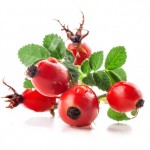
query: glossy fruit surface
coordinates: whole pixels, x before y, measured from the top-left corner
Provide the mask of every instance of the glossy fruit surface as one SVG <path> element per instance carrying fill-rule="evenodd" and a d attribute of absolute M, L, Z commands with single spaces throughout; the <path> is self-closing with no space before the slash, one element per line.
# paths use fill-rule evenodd
<path fill-rule="evenodd" d="M 116 111 L 119 112 L 127 112 L 131 111 L 135 109 L 137 109 L 143 106 L 142 94 L 138 87 L 132 83 L 124 81 L 120 81 L 122 82 L 118 82 L 111 86 L 107 94 L 107 99 L 110 106 L 112 108 Z"/>
<path fill-rule="evenodd" d="M 49 97 L 54 97 L 62 93 L 66 90 L 67 90 L 69 82 L 70 76 L 69 78 L 69 73 L 66 67 L 57 60 L 57 59 L 50 57 L 49 59 L 43 60 L 37 63 L 36 65 L 37 69 L 35 69 L 37 73 L 33 76 L 31 80 L 33 85 L 34 85 L 35 89 L 42 94 Z M 28 73 L 26 74 L 31 74 L 32 70 L 33 69 L 28 69 Z"/>
<path fill-rule="evenodd" d="M 23 100 L 23 105 L 28 108 L 37 112 L 43 112 L 49 110 L 51 110 L 54 106 L 56 103 L 56 98 L 54 97 L 48 97 L 41 95 L 38 91 L 29 89 L 25 90 L 22 94 Z"/>
<path fill-rule="evenodd" d="M 93 90 L 88 87 L 89 86 L 81 85 L 77 85 L 70 88 L 62 94 L 58 103 L 58 109 L 59 115 L 62 120 L 68 124 L 72 126 L 87 126 L 91 124 L 94 121 L 98 114 L 99 110 L 99 106 L 98 99 Z"/>
<path fill-rule="evenodd" d="M 68 49 L 73 53 L 75 57 L 75 61 L 74 64 L 77 65 L 81 65 L 84 60 L 90 57 L 91 53 L 91 50 L 89 46 L 85 43 L 72 43 L 68 45 Z"/>

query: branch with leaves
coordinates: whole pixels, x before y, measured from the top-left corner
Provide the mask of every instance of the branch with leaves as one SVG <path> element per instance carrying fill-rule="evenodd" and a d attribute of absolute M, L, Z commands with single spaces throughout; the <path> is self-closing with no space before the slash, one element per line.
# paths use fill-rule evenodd
<path fill-rule="evenodd" d="M 95 52 L 79 66 L 76 66 L 72 63 L 74 63 L 74 57 L 72 53 L 68 50 L 66 49 L 65 44 L 62 38 L 59 36 L 55 34 L 49 34 L 44 37 L 43 42 L 43 46 L 35 44 L 30 44 L 23 47 L 19 50 L 18 55 L 19 58 L 22 63 L 23 64 L 27 67 L 32 65 L 43 59 L 50 58 L 48 57 L 53 57 L 57 59 L 67 67 L 69 71 L 71 79 L 70 83 L 72 85 L 76 83 L 85 84 L 92 87 L 95 86 L 99 88 L 99 90 L 105 91 L 106 94 L 108 90 L 114 83 L 115 83 L 119 81 L 125 81 L 127 80 L 127 76 L 125 71 L 122 67 L 125 63 L 127 58 L 127 54 L 124 46 L 118 46 L 111 49 L 107 55 L 105 59 L 103 51 L 99 51 Z M 109 108 L 107 113 L 110 118 L 118 121 L 129 120 L 131 119 L 124 113 L 121 113 L 117 112 L 110 108 Z M 34 87 L 29 79 L 25 79 L 24 84 L 25 89 L 31 88 L 35 88 Z M 134 116 L 137 114 L 132 112 L 130 113 Z M 104 68 L 102 68 L 103 62 L 104 64 Z M 105 96 L 105 100 L 107 103 L 107 100 Z"/>

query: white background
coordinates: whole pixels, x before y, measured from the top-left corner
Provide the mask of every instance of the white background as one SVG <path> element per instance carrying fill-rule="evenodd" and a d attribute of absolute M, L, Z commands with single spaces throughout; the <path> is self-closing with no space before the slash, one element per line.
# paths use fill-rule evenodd
<path fill-rule="evenodd" d="M 60 30 L 61 28 L 59 24 L 52 19 L 59 19 L 63 23 L 68 24 L 71 29 L 76 29 L 81 21 L 81 15 L 80 11 L 83 11 L 85 15 L 85 23 L 84 28 L 90 31 L 89 36 L 83 40 L 89 44 L 93 51 L 103 50 L 105 56 L 110 49 L 115 46 L 125 46 L 128 54 L 127 62 L 124 66 L 128 76 L 128 81 L 135 83 L 141 90 L 144 96 L 145 101 L 145 105 L 141 110 L 138 117 L 136 119 L 118 124 L 114 121 L 109 119 L 106 114 L 107 106 L 101 105 L 99 117 L 95 120 L 95 124 L 92 124 L 93 129 L 76 128 L 70 127 L 61 121 L 57 113 L 55 119 L 51 118 L 48 112 L 42 113 L 36 113 L 26 109 L 22 105 L 12 110 L 5 109 L 6 104 L 0 99 L 0 150 L 9 150 L 13 149 L 18 150 L 31 150 L 70 149 L 74 150 L 81 149 L 92 149 L 96 150 L 100 149 L 127 150 L 127 149 L 146 150 L 150 149 L 149 139 L 150 129 L 150 122 L 149 111 L 150 103 L 149 88 L 150 82 L 149 78 L 150 62 L 150 4 L 149 0 L 80 0 L 1 0 L 0 5 L 0 81 L 5 77 L 5 81 L 14 86 L 15 89 L 20 93 L 23 91 L 22 84 L 24 77 L 25 68 L 19 61 L 17 57 L 18 50 L 23 46 L 30 43 L 42 44 L 42 40 L 45 34 L 56 33 L 63 36 L 64 40 L 67 40 L 65 33 Z M 0 82 L 0 96 L 1 97 L 11 92 Z"/>

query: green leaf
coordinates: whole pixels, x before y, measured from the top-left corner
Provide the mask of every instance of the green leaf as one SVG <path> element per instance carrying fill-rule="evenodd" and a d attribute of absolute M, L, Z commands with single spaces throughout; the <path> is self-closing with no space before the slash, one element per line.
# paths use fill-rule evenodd
<path fill-rule="evenodd" d="M 62 38 L 55 34 L 48 34 L 50 35 L 46 35 L 44 38 L 43 43 L 44 47 L 48 49 L 52 57 L 55 57 L 57 59 L 63 59 L 66 53 L 66 49 L 64 41 L 63 42 Z"/>
<path fill-rule="evenodd" d="M 21 62 L 26 66 L 30 66 L 37 62 L 37 61 L 48 58 L 50 55 L 50 53 L 43 47 L 38 45 L 32 44 L 28 44 L 30 45 L 27 45 L 19 49 L 18 54 L 18 56 Z"/>
<path fill-rule="evenodd" d="M 136 109 L 132 111 L 131 110 L 131 115 L 134 116 L 136 116 L 138 112 L 138 110 Z"/>
<path fill-rule="evenodd" d="M 74 83 L 78 82 L 79 76 L 79 72 L 77 68 L 75 68 L 77 67 L 72 64 L 67 62 L 62 63 L 66 66 L 69 71 L 70 77 L 72 82 Z"/>
<path fill-rule="evenodd" d="M 109 108 L 107 112 L 108 117 L 112 119 L 117 121 L 130 120 L 129 116 L 128 118 L 127 115 L 124 113 L 120 113 L 113 110 L 114 109 Z"/>
<path fill-rule="evenodd" d="M 119 47 L 115 47 L 111 49 L 106 58 L 105 65 L 105 69 L 110 70 L 116 69 L 121 67 L 126 61 L 127 56 L 125 48 L 122 46 L 117 46 Z"/>
<path fill-rule="evenodd" d="M 119 69 L 111 70 L 110 71 L 111 73 L 118 77 L 120 81 L 126 81 L 127 80 L 127 76 L 126 73 L 123 68 L 117 68 Z"/>
<path fill-rule="evenodd" d="M 94 72 L 93 76 L 96 84 L 98 88 L 104 91 L 108 91 L 108 90 L 111 85 L 111 80 L 107 73 L 103 71 L 99 71 L 95 73 Z"/>
<path fill-rule="evenodd" d="M 103 62 L 103 52 L 101 51 L 97 51 L 99 52 L 95 52 L 92 54 L 91 55 L 89 59 L 89 64 L 92 70 L 96 71 L 97 70 L 100 68 Z"/>
<path fill-rule="evenodd" d="M 127 79 L 126 72 L 121 68 L 117 68 L 119 69 L 112 70 L 108 70 L 107 72 L 110 77 L 112 81 L 112 84 L 116 83 L 114 82 L 122 81 L 126 81 Z"/>
<path fill-rule="evenodd" d="M 85 74 L 86 74 L 90 73 L 91 69 L 89 64 L 89 60 L 87 58 L 81 65 L 81 71 Z"/>
<path fill-rule="evenodd" d="M 75 59 L 73 54 L 71 54 L 73 53 L 68 50 L 66 50 L 66 54 L 64 58 L 65 61 L 68 62 L 72 63 L 73 64 Z"/>
<path fill-rule="evenodd" d="M 91 73 L 90 72 L 87 76 L 82 79 L 82 82 L 87 85 L 91 86 L 95 86 L 96 84 Z"/>
<path fill-rule="evenodd" d="M 24 88 L 29 89 L 34 88 L 33 84 L 32 83 L 30 79 L 29 81 L 26 77 L 25 80 L 23 84 L 23 85 Z"/>

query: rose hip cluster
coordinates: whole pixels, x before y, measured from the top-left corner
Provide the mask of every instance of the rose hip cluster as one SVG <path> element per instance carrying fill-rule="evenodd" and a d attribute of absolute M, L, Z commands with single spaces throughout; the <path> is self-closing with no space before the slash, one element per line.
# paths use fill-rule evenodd
<path fill-rule="evenodd" d="M 58 108 L 58 113 L 61 119 L 66 123 L 72 126 L 76 126 L 80 127 L 85 126 L 89 126 L 97 118 L 99 111 L 100 100 L 96 94 L 91 87 L 85 84 L 78 82 L 71 84 L 71 75 L 65 65 L 57 59 L 53 57 L 49 57 L 49 58 L 41 60 L 27 68 L 26 73 L 27 78 L 30 80 L 34 88 L 30 89 L 26 89 L 21 95 L 19 94 L 10 86 L 4 81 L 2 82 L 11 89 L 14 93 L 3 97 L 7 98 L 7 102 L 9 102 L 8 108 L 13 108 L 21 104 L 28 108 L 37 112 L 43 112 L 49 110 L 54 117 L 54 109 Z M 136 109 L 137 110 L 143 106 L 144 102 L 142 94 L 138 88 L 133 84 L 129 82 L 125 81 L 118 81 L 111 86 L 108 90 L 106 95 L 107 101 L 111 108 L 117 112 L 121 113 L 125 113 Z M 92 51 L 86 43 L 82 43 L 82 39 L 88 35 L 89 31 L 85 30 L 87 32 L 83 35 L 82 33 L 84 21 L 84 14 L 83 19 L 80 25 L 75 34 L 63 25 L 57 20 L 65 31 L 67 35 L 68 39 L 72 41 L 68 46 L 68 50 L 71 51 L 75 58 L 74 65 L 81 65 L 83 61 L 90 57 Z"/>
<path fill-rule="evenodd" d="M 99 110 L 99 104 L 97 96 L 91 88 L 85 85 L 78 85 L 78 83 L 77 83 L 71 87 L 69 87 L 69 83 L 70 79 L 69 73 L 66 67 L 59 62 L 54 58 L 50 57 L 50 58 L 41 61 L 36 64 L 37 65 L 32 66 L 27 69 L 27 76 L 31 78 L 31 81 L 35 88 L 34 90 L 28 89 L 23 92 L 21 96 L 11 87 L 4 82 L 4 84 L 10 87 L 14 93 L 11 95 L 4 96 L 10 99 L 6 101 L 10 103 L 8 107 L 9 108 L 13 108 L 20 104 L 21 103 L 28 108 L 35 111 L 40 112 L 50 110 L 51 114 L 54 115 L 54 110 L 56 106 L 58 108 L 59 116 L 68 124 L 74 126 L 88 126 L 94 121 L 98 114 Z M 58 105 L 56 102 L 56 98 L 58 98 Z"/>

